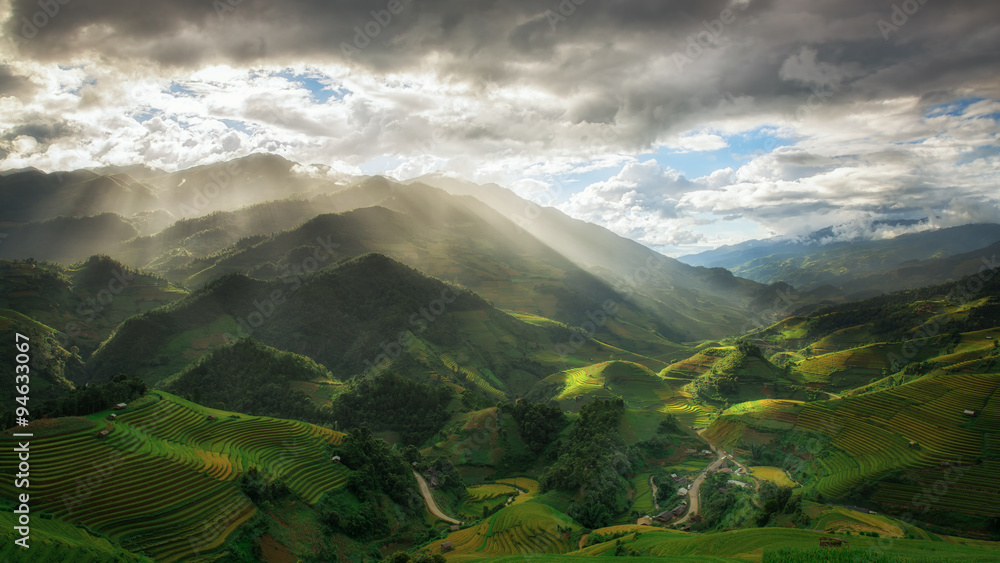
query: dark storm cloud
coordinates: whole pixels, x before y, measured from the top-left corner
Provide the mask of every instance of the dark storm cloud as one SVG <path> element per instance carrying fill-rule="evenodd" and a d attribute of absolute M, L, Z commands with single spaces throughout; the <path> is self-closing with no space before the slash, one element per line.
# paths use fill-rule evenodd
<path fill-rule="evenodd" d="M 120 64 L 151 61 L 168 67 L 195 68 L 215 61 L 236 64 L 284 64 L 290 61 L 343 62 L 346 44 L 350 63 L 374 71 L 408 70 L 434 57 L 434 71 L 458 80 L 525 84 L 561 95 L 591 91 L 593 100 L 570 114 L 577 119 L 606 119 L 616 114 L 608 103 L 658 127 L 684 125 L 696 110 L 703 115 L 735 97 L 752 97 L 758 107 L 793 111 L 814 85 L 780 76 L 786 61 L 810 47 L 838 93 L 838 103 L 902 93 L 920 93 L 929 87 L 951 91 L 971 83 L 997 91 L 996 66 L 1000 49 L 1000 2 L 972 0 L 958 4 L 936 0 L 906 0 L 918 8 L 904 20 L 893 10 L 905 2 L 858 0 L 762 0 L 734 1 L 587 0 L 578 5 L 572 0 L 452 0 L 337 2 L 310 0 L 268 2 L 261 0 L 135 2 L 128 0 L 96 0 L 59 4 L 56 15 L 39 17 L 39 0 L 13 0 L 6 33 L 33 35 L 20 46 L 22 55 L 57 62 L 91 51 Z M 719 24 L 728 9 L 731 22 Z"/>
<path fill-rule="evenodd" d="M 37 88 L 26 78 L 17 74 L 9 65 L 0 64 L 0 97 L 9 96 L 24 96 L 31 93 Z"/>
<path fill-rule="evenodd" d="M 54 122 L 34 121 L 29 118 L 28 122 L 7 129 L 0 138 L 4 141 L 10 141 L 22 136 L 33 137 L 39 144 L 46 145 L 56 140 L 74 136 L 80 132 L 79 126 L 64 120 Z M 33 119 L 42 119 L 39 115 Z"/>

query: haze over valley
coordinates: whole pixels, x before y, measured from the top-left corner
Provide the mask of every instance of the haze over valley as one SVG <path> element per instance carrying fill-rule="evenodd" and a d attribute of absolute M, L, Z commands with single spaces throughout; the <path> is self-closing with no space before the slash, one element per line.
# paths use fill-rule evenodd
<path fill-rule="evenodd" d="M 651 561 L 878 562 L 996 561 L 1000 553 L 1000 266 L 998 8 L 991 2 L 622 1 L 357 3 L 214 1 L 146 4 L 9 0 L 0 11 L 0 369 L 7 384 L 0 396 L 0 559 L 11 561 L 365 562 L 574 561 L 616 555 Z"/>

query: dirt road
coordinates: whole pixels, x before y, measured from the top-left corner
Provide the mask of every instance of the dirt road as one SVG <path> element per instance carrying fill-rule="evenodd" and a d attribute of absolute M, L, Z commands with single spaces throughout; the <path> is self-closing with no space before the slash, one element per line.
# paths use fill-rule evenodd
<path fill-rule="evenodd" d="M 718 458 L 707 467 L 696 477 L 692 483 L 688 493 L 688 499 L 689 505 L 687 513 L 681 518 L 670 524 L 681 524 L 687 521 L 694 515 L 699 514 L 699 497 L 700 487 L 709 473 L 716 471 L 727 461 L 727 452 L 716 450 L 713 445 L 712 449 L 718 454 Z"/>
<path fill-rule="evenodd" d="M 414 470 L 413 473 L 416 478 L 422 495 L 429 511 L 438 518 L 447 522 L 460 525 L 461 522 L 446 515 L 440 510 L 433 498 L 425 479 Z"/>
<path fill-rule="evenodd" d="M 651 490 L 652 500 L 653 505 L 656 510 L 659 511 L 659 505 L 657 500 L 657 496 L 658 490 L 657 486 L 654 484 L 652 475 L 650 475 L 649 480 L 649 485 Z"/>

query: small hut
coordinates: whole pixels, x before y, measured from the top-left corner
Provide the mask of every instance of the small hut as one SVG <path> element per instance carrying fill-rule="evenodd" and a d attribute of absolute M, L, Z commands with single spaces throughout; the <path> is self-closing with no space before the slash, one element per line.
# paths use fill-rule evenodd
<path fill-rule="evenodd" d="M 821 537 L 819 540 L 820 547 L 834 548 L 838 548 L 847 546 L 848 542 L 844 540 L 837 538 L 825 537 Z"/>
<path fill-rule="evenodd" d="M 448 552 L 452 550 L 453 549 L 453 545 L 451 541 L 447 541 L 442 543 L 440 549 L 442 553 Z"/>

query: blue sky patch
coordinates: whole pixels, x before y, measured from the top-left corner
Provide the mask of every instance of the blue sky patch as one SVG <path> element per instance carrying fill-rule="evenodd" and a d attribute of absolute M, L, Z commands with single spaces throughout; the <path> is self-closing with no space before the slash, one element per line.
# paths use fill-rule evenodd
<path fill-rule="evenodd" d="M 332 98 L 341 100 L 347 95 L 353 92 L 341 86 L 335 88 L 323 81 L 319 75 L 309 74 L 297 74 L 287 70 L 273 74 L 292 82 L 298 84 L 310 92 L 311 98 L 318 103 L 325 103 Z"/>

